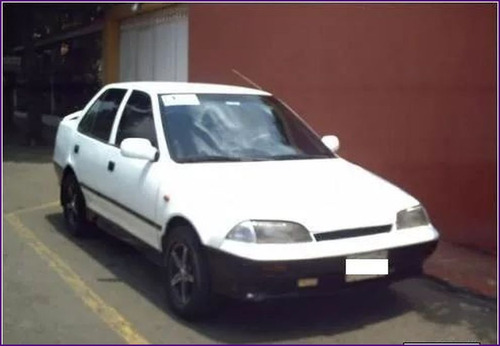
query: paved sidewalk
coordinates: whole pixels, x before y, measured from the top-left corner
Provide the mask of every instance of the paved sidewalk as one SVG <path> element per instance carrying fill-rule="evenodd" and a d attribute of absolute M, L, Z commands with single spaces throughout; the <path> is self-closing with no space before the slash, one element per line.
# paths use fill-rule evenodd
<path fill-rule="evenodd" d="M 497 298 L 497 261 L 494 255 L 483 253 L 461 246 L 452 244 L 445 241 L 440 241 L 438 247 L 434 253 L 427 261 L 424 267 L 424 271 L 428 275 L 444 281 L 450 284 L 490 298 Z"/>

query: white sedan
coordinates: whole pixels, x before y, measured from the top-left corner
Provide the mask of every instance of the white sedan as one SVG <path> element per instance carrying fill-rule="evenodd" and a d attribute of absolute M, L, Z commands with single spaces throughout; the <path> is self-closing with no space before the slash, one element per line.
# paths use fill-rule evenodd
<path fill-rule="evenodd" d="M 201 316 L 210 310 L 217 294 L 255 301 L 276 296 L 327 292 L 380 278 L 397 279 L 421 273 L 423 261 L 434 250 L 439 236 L 419 202 L 401 189 L 337 155 L 339 144 L 336 136 L 320 137 L 288 107 L 268 93 L 260 90 L 222 85 L 156 82 L 114 83 L 105 87 L 80 111 L 66 116 L 59 125 L 54 153 L 54 161 L 61 187 L 60 196 L 68 231 L 75 235 L 85 234 L 94 223 L 149 252 L 164 268 L 167 299 L 172 309 L 185 319 Z"/>

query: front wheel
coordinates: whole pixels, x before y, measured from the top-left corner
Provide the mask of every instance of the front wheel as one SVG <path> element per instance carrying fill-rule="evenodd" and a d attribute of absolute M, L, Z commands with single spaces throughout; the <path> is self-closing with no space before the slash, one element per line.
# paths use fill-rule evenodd
<path fill-rule="evenodd" d="M 164 251 L 165 271 L 165 279 L 167 302 L 174 312 L 185 319 L 193 319 L 205 316 L 212 311 L 214 299 L 213 298 L 210 285 L 210 276 L 203 248 L 198 239 L 194 231 L 189 226 L 179 226 L 172 230 L 168 237 Z"/>
<path fill-rule="evenodd" d="M 61 187 L 61 199 L 66 226 L 69 233 L 74 236 L 80 236 L 84 234 L 87 228 L 86 211 L 85 201 L 79 185 L 74 175 L 68 174 L 63 180 Z"/>

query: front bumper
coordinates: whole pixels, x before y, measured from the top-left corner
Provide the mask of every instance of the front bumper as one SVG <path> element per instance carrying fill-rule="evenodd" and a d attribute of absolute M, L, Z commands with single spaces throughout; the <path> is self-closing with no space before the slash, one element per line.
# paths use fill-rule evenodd
<path fill-rule="evenodd" d="M 273 297 L 315 294 L 328 294 L 340 289 L 369 283 L 377 281 L 394 281 L 422 274 L 423 261 L 436 249 L 437 241 L 433 241 L 424 243 L 388 250 L 389 266 L 389 275 L 374 279 L 369 279 L 356 282 L 346 282 L 345 267 L 345 256 L 293 261 L 255 261 L 235 256 L 212 248 L 208 248 L 208 257 L 212 280 L 212 289 L 216 293 L 235 298 L 258 301 Z M 306 278 L 317 279 L 317 284 L 313 287 L 299 287 L 298 280 Z"/>

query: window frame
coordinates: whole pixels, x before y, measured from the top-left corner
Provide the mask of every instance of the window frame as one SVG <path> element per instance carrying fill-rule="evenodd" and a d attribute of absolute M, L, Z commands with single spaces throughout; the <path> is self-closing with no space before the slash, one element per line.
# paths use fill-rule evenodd
<path fill-rule="evenodd" d="M 104 144 L 112 145 L 111 140 L 113 137 L 113 133 L 117 119 L 121 118 L 121 113 L 123 109 L 124 102 L 127 98 L 130 91 L 126 88 L 114 87 L 109 87 L 111 88 L 106 88 L 97 93 L 94 97 L 86 106 L 81 112 L 84 113 L 77 124 L 76 131 L 80 134 L 93 139 L 100 142 Z M 80 128 L 81 123 L 88 115 L 90 110 L 102 96 L 112 90 L 121 90 L 125 91 L 124 95 L 121 100 L 114 117 L 112 125 L 107 139 L 103 139 L 95 136 L 91 133 L 87 132 L 82 132 Z"/>
<path fill-rule="evenodd" d="M 171 159 L 168 150 L 167 144 L 163 132 L 163 128 L 160 115 L 159 104 L 157 99 L 158 93 L 132 87 L 129 87 L 127 92 L 121 105 L 119 110 L 118 110 L 116 119 L 112 129 L 109 145 L 110 145 L 120 150 L 120 146 L 116 142 L 116 137 L 119 125 L 121 121 L 125 107 L 130 97 L 134 91 L 139 91 L 149 96 L 151 101 L 154 124 L 157 141 L 157 149 L 159 154 L 158 161 L 160 161 L 163 159 Z"/>
<path fill-rule="evenodd" d="M 121 146 L 117 142 L 118 133 L 125 111 L 125 110 L 131 98 L 134 93 L 138 93 L 148 97 L 151 105 L 151 115 L 153 119 L 154 134 L 156 141 L 156 146 L 154 143 L 150 143 L 158 150 L 160 150 L 160 139 L 158 135 L 158 127 L 155 118 L 154 110 L 155 106 L 153 102 L 153 97 L 149 93 L 142 90 L 134 89 L 129 89 L 128 93 L 125 96 L 125 102 L 124 102 L 118 118 L 116 120 L 116 128 L 112 128 L 112 139 L 111 143 L 118 148 Z"/>
<path fill-rule="evenodd" d="M 169 158 L 173 163 L 181 165 L 196 163 L 202 163 L 200 162 L 188 162 L 178 161 L 178 159 L 172 151 L 173 145 L 166 131 L 166 125 L 163 120 L 161 110 L 161 100 L 162 96 L 167 95 L 190 94 L 212 94 L 217 95 L 220 93 L 194 92 L 180 92 L 176 93 L 172 92 L 160 93 L 158 91 L 152 101 L 157 102 L 157 108 L 159 125 L 162 132 L 163 139 L 165 144 L 165 150 Z M 309 131 L 328 152 L 332 156 L 328 158 L 341 158 L 337 153 L 332 153 L 322 142 L 321 136 L 292 108 L 282 100 L 272 95 L 261 95 L 257 94 L 256 96 L 262 96 L 271 97 L 289 111 L 298 123 Z M 247 94 L 243 93 L 240 95 L 254 95 L 252 94 Z M 243 162 L 253 162 L 251 161 L 240 161 Z M 239 93 L 234 93 L 234 95 L 239 95 Z M 227 93 L 228 95 L 232 95 L 232 93 Z M 232 161 L 224 161 L 228 163 Z"/>

